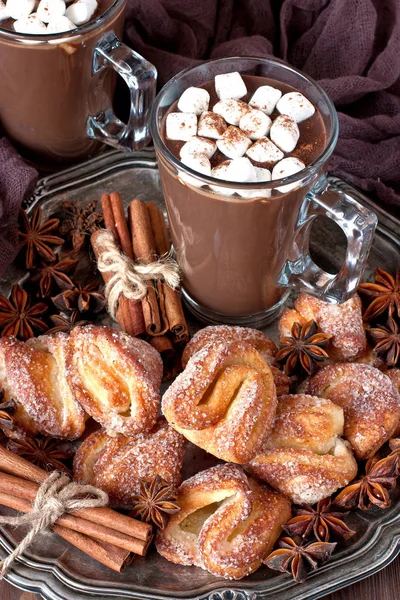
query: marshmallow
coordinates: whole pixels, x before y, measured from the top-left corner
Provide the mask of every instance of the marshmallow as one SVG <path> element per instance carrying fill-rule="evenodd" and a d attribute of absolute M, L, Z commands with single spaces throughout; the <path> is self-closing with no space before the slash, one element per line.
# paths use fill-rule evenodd
<path fill-rule="evenodd" d="M 243 183 L 248 182 L 252 182 L 256 180 L 256 174 L 255 169 L 253 165 L 249 159 L 245 157 L 240 157 L 232 160 L 228 166 L 225 174 L 228 181 L 240 182 Z"/>
<path fill-rule="evenodd" d="M 76 25 L 81 25 L 88 22 L 94 14 L 97 8 L 97 0 L 77 0 L 68 7 L 65 13 L 65 16 Z"/>
<path fill-rule="evenodd" d="M 2 0 L 0 0 L 0 22 L 4 20 L 9 19 L 11 16 L 5 4 Z"/>
<path fill-rule="evenodd" d="M 282 93 L 280 90 L 267 85 L 263 86 L 260 86 L 255 92 L 249 102 L 250 106 L 251 106 L 259 110 L 268 115 L 271 115 L 278 101 L 281 97 Z"/>
<path fill-rule="evenodd" d="M 269 198 L 271 195 L 271 189 L 259 189 L 255 190 L 243 190 L 237 191 L 242 197 L 251 198 Z M 258 182 L 265 182 L 271 180 L 271 172 L 267 169 L 262 168 L 254 166 L 255 178 L 251 181 Z"/>
<path fill-rule="evenodd" d="M 272 180 L 284 178 L 294 174 L 304 169 L 306 165 L 301 161 L 294 157 L 289 157 L 282 160 L 275 165 L 272 171 Z M 295 183 L 282 186 L 276 188 L 279 192 L 284 193 L 288 192 L 294 189 L 300 185 L 300 182 L 295 182 Z"/>
<path fill-rule="evenodd" d="M 235 126 L 239 125 L 240 120 L 250 109 L 247 103 L 239 100 L 233 99 L 228 99 L 226 100 L 221 100 L 215 104 L 212 111 L 223 117 L 227 123 Z"/>
<path fill-rule="evenodd" d="M 66 10 L 66 5 L 64 0 L 40 0 L 37 10 L 37 16 L 43 23 L 48 23 L 52 20 L 63 16 Z"/>
<path fill-rule="evenodd" d="M 271 123 L 271 119 L 266 114 L 259 110 L 254 110 L 252 109 L 243 116 L 240 121 L 239 126 L 242 131 L 252 140 L 257 140 L 267 135 L 270 129 Z"/>
<path fill-rule="evenodd" d="M 219 164 L 211 170 L 211 175 L 216 178 L 228 181 L 227 175 L 227 171 L 232 161 L 228 160 Z M 235 193 L 235 189 L 212 185 L 209 187 L 215 192 L 219 194 L 227 196 L 231 196 Z"/>
<path fill-rule="evenodd" d="M 209 160 L 213 155 L 217 148 L 216 143 L 206 138 L 194 136 L 183 145 L 180 151 L 180 157 L 183 158 L 187 153 L 192 154 L 196 152 L 200 154 L 204 154 Z"/>
<path fill-rule="evenodd" d="M 199 118 L 198 127 L 198 135 L 213 139 L 219 139 L 223 134 L 227 128 L 227 125 L 224 119 L 220 116 L 210 111 L 206 111 L 201 114 Z"/>
<path fill-rule="evenodd" d="M 77 26 L 70 20 L 65 16 L 61 16 L 51 20 L 48 24 L 47 29 L 47 33 L 52 34 L 61 33 L 75 29 Z"/>
<path fill-rule="evenodd" d="M 30 15 L 33 11 L 36 4 L 36 0 L 7 0 L 6 8 L 11 18 L 17 20 L 24 19 Z"/>
<path fill-rule="evenodd" d="M 37 34 L 46 34 L 47 30 L 46 25 L 38 18 L 36 12 L 27 17 L 20 19 L 16 20 L 13 25 L 16 32 L 20 33 Z"/>
<path fill-rule="evenodd" d="M 247 89 L 245 84 L 242 78 L 238 72 L 233 72 L 231 73 L 223 74 L 215 76 L 215 88 L 218 98 L 221 100 L 230 98 L 239 99 L 247 94 Z"/>
<path fill-rule="evenodd" d="M 287 115 L 280 115 L 272 123 L 270 131 L 270 138 L 283 152 L 289 153 L 293 151 L 296 146 L 300 136 L 299 128 L 294 120 Z"/>
<path fill-rule="evenodd" d="M 171 113 L 167 115 L 166 124 L 166 138 L 173 140 L 188 141 L 191 137 L 196 135 L 197 131 L 197 116 L 193 113 Z"/>
<path fill-rule="evenodd" d="M 208 91 L 202 88 L 194 87 L 190 87 L 184 91 L 180 98 L 178 102 L 178 109 L 184 112 L 189 113 L 193 113 L 199 115 L 203 112 L 208 110 L 210 98 Z"/>
<path fill-rule="evenodd" d="M 209 159 L 205 155 L 198 152 L 188 152 L 181 159 L 182 163 L 196 171 L 201 174 L 211 175 L 211 165 Z M 204 184 L 199 180 L 194 177 L 182 172 L 180 172 L 179 176 L 182 181 L 198 188 L 203 186 Z"/>
<path fill-rule="evenodd" d="M 282 96 L 282 98 L 278 101 L 277 106 L 278 111 L 282 114 L 285 114 L 289 116 L 297 123 L 301 122 L 312 116 L 315 112 L 315 108 L 309 100 L 299 92 L 291 92 Z"/>
<path fill-rule="evenodd" d="M 256 162 L 263 163 L 275 163 L 282 159 L 284 156 L 283 152 L 272 142 L 267 138 L 262 138 L 256 141 L 247 151 L 246 153 L 250 158 Z"/>
<path fill-rule="evenodd" d="M 229 158 L 237 158 L 243 156 L 251 144 L 250 139 L 238 128 L 230 125 L 218 141 L 217 139 L 217 146 L 219 150 Z"/>

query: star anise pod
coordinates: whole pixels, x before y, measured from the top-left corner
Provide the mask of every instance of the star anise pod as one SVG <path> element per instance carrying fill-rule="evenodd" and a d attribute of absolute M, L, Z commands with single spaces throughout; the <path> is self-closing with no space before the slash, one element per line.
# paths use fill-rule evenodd
<path fill-rule="evenodd" d="M 98 291 L 98 286 L 95 284 L 90 284 L 84 287 L 79 286 L 64 291 L 52 298 L 52 300 L 56 307 L 62 312 L 68 312 L 77 310 L 81 313 L 86 312 L 99 313 L 106 307 L 106 301 L 104 295 Z"/>
<path fill-rule="evenodd" d="M 50 334 L 60 332 L 70 333 L 75 326 L 80 326 L 89 325 L 90 321 L 81 319 L 81 315 L 78 310 L 74 309 L 70 315 L 66 316 L 58 315 L 54 315 L 50 316 L 50 320 L 53 322 L 54 326 L 46 333 Z"/>
<path fill-rule="evenodd" d="M 276 360 L 285 364 L 284 369 L 285 373 L 289 375 L 295 372 L 300 365 L 309 375 L 314 371 L 317 362 L 322 362 L 329 357 L 327 352 L 323 349 L 332 337 L 332 335 L 322 333 L 318 331 L 318 327 L 315 321 L 311 320 L 302 326 L 297 321 L 293 325 L 291 331 L 291 336 L 283 337 L 279 342 L 283 346 L 276 355 Z"/>
<path fill-rule="evenodd" d="M 62 290 L 74 288 L 74 284 L 68 276 L 67 273 L 71 273 L 77 265 L 78 260 L 66 259 L 59 261 L 57 257 L 56 260 L 49 264 L 42 261 L 40 266 L 31 278 L 31 282 L 39 282 L 40 296 L 44 298 L 50 295 L 55 285 Z"/>
<path fill-rule="evenodd" d="M 388 491 L 396 487 L 396 480 L 398 473 L 398 456 L 393 452 L 385 458 L 379 460 L 376 456 L 367 461 L 365 468 L 365 474 L 359 479 L 354 481 L 341 491 L 334 501 L 335 505 L 348 510 L 360 508 L 362 510 L 368 510 L 374 505 L 384 509 L 390 507 L 391 501 Z"/>
<path fill-rule="evenodd" d="M 22 439 L 8 439 L 7 448 L 30 462 L 47 471 L 58 470 L 70 474 L 70 471 L 62 461 L 71 458 L 71 454 L 59 448 L 59 442 L 49 437 L 39 436 L 34 437 L 29 437 Z"/>
<path fill-rule="evenodd" d="M 4 402 L 4 390 L 0 390 L 0 425 L 8 429 L 14 429 L 14 423 L 13 416 L 16 411 L 17 407 L 15 401 L 11 399 Z"/>
<path fill-rule="evenodd" d="M 317 541 L 329 542 L 331 535 L 336 539 L 342 538 L 346 540 L 353 536 L 356 532 L 350 529 L 342 519 L 347 516 L 348 512 L 341 512 L 332 510 L 332 502 L 330 497 L 319 501 L 315 508 L 310 505 L 294 508 L 294 516 L 291 520 L 287 522 L 284 528 L 291 536 L 298 536 L 305 540 L 309 539 L 313 534 Z"/>
<path fill-rule="evenodd" d="M 13 284 L 11 295 L 9 300 L 0 295 L 0 324 L 1 336 L 12 335 L 24 341 L 34 336 L 34 330 L 41 332 L 47 331 L 48 327 L 39 317 L 47 311 L 47 306 L 43 303 L 38 303 L 32 306 L 30 304 L 30 299 L 26 291 L 21 288 L 19 284 Z"/>
<path fill-rule="evenodd" d="M 176 514 L 180 509 L 175 488 L 162 479 L 158 474 L 151 482 L 141 480 L 140 485 L 140 493 L 132 499 L 134 507 L 131 512 L 131 516 L 136 517 L 146 522 L 153 522 L 157 528 L 164 529 L 167 524 L 169 519 L 169 515 Z"/>
<path fill-rule="evenodd" d="M 30 220 L 25 211 L 21 209 L 19 218 L 20 222 L 18 233 L 22 251 L 25 250 L 25 260 L 27 269 L 31 269 L 34 265 L 35 260 L 39 255 L 45 260 L 50 262 L 56 259 L 55 253 L 51 247 L 63 244 L 64 240 L 60 237 L 53 235 L 54 230 L 57 230 L 59 225 L 59 219 L 49 219 L 42 224 L 42 209 L 38 206 L 34 211 Z"/>
<path fill-rule="evenodd" d="M 94 231 L 100 227 L 103 221 L 103 216 L 99 213 L 95 211 L 97 203 L 97 200 L 89 203 L 82 209 L 78 207 L 76 203 L 68 202 L 64 202 L 62 206 L 65 212 L 64 218 L 60 227 L 60 233 L 70 240 L 75 251 L 80 251 L 88 238 Z"/>
<path fill-rule="evenodd" d="M 378 267 L 375 272 L 375 283 L 361 283 L 358 288 L 359 293 L 373 299 L 364 314 L 364 320 L 368 321 L 374 319 L 388 311 L 389 317 L 397 312 L 397 316 L 400 317 L 400 271 L 398 270 L 394 276 Z"/>
<path fill-rule="evenodd" d="M 400 332 L 399 325 L 391 315 L 387 322 L 386 326 L 381 325 L 367 330 L 370 336 L 375 343 L 374 350 L 373 348 L 375 354 L 384 356 L 388 366 L 393 367 L 399 363 L 400 359 Z"/>
<path fill-rule="evenodd" d="M 305 580 L 309 571 L 317 569 L 319 565 L 325 563 L 330 557 L 336 546 L 336 543 L 320 542 L 316 542 L 305 544 L 297 544 L 291 537 L 283 537 L 278 542 L 279 548 L 273 552 L 263 561 L 265 565 L 274 570 L 291 573 L 294 579 L 298 583 L 303 583 Z"/>

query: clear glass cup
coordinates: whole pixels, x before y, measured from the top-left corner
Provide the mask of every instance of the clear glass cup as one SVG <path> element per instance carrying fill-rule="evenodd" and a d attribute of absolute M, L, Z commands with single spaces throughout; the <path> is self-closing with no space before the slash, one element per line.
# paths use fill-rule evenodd
<path fill-rule="evenodd" d="M 78 162 L 100 151 L 107 144 L 126 151 L 138 150 L 150 141 L 149 126 L 150 109 L 155 96 L 157 75 L 155 67 L 121 41 L 127 0 L 101 0 L 104 10 L 100 16 L 89 23 L 69 32 L 45 35 L 20 34 L 0 26 L 0 124 L 5 133 L 13 142 L 24 156 L 43 169 L 53 168 L 63 164 Z M 123 78 L 129 90 L 130 98 L 130 109 L 127 123 L 123 123 L 114 113 L 113 102 L 117 74 Z"/>
<path fill-rule="evenodd" d="M 291 288 L 307 292 L 331 303 L 341 303 L 354 294 L 364 269 L 377 221 L 376 215 L 328 182 L 325 174 L 326 164 L 334 149 L 338 136 L 338 120 L 334 106 L 322 88 L 307 76 L 279 60 L 235 57 L 211 61 L 183 71 L 169 81 L 158 94 L 152 109 L 151 127 L 170 224 L 172 240 L 182 272 L 183 296 L 190 310 L 200 319 L 207 322 L 262 326 L 276 318 Z M 201 85 L 214 79 L 215 75 L 233 71 L 263 77 L 286 83 L 304 94 L 319 108 L 326 130 L 326 144 L 320 156 L 302 171 L 286 178 L 263 183 L 234 183 L 203 175 L 186 166 L 170 152 L 163 140 L 164 117 L 171 106 L 188 87 Z M 346 260 L 336 275 L 325 272 L 314 263 L 309 252 L 309 237 L 313 220 L 320 214 L 328 216 L 342 228 L 347 238 Z M 248 197 L 227 196 L 227 189 L 236 189 Z M 263 197 L 259 197 L 257 190 L 263 190 Z"/>

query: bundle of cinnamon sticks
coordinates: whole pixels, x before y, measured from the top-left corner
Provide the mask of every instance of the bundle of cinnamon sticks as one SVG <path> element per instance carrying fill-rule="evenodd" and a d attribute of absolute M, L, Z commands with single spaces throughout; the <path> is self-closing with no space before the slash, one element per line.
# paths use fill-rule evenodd
<path fill-rule="evenodd" d="M 98 508 L 86 508 L 61 516 L 53 527 L 53 531 L 79 549 L 96 560 L 116 571 L 121 572 L 125 566 L 131 562 L 134 554 L 145 556 L 152 539 L 152 526 L 119 513 L 107 507 Z M 0 504 L 25 513 L 31 512 L 33 503 L 40 485 L 48 477 L 48 473 L 19 456 L 0 446 Z"/>
<path fill-rule="evenodd" d="M 120 295 L 116 317 L 121 329 L 131 335 L 145 338 L 161 353 L 165 365 L 171 367 L 177 349 L 184 345 L 189 339 L 189 331 L 183 311 L 179 291 L 171 289 L 164 281 L 156 281 L 148 287 L 146 296 L 140 301 L 134 301 Z M 128 220 L 125 216 L 123 203 L 118 193 L 102 195 L 101 202 L 106 229 L 112 232 L 117 243 L 124 254 L 139 264 L 147 265 L 164 256 L 171 250 L 163 213 L 155 203 L 133 200 L 128 207 Z M 90 238 L 97 259 L 102 252 L 101 244 L 97 241 L 101 232 L 97 231 Z M 106 283 L 111 275 L 104 273 L 103 278 Z"/>

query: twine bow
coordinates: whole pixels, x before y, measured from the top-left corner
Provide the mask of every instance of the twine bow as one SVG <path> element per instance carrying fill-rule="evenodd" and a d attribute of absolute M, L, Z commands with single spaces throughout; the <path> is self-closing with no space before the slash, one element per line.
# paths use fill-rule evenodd
<path fill-rule="evenodd" d="M 146 296 L 149 282 L 156 280 L 165 281 L 168 286 L 175 290 L 179 285 L 179 267 L 177 263 L 172 257 L 171 252 L 161 257 L 156 261 L 146 265 L 136 263 L 120 251 L 111 231 L 103 230 L 98 236 L 97 241 L 101 251 L 98 260 L 98 268 L 101 273 L 113 273 L 111 277 L 105 286 L 105 294 L 108 304 L 108 310 L 112 318 L 115 319 L 119 295 L 123 294 L 126 298 L 137 301 Z"/>
<path fill-rule="evenodd" d="M 10 556 L 1 563 L 1 578 L 5 574 L 17 557 L 24 553 L 39 533 L 46 532 L 63 514 L 86 508 L 100 507 L 108 504 L 108 495 L 101 490 L 90 485 L 81 485 L 70 481 L 68 476 L 59 472 L 55 471 L 44 481 L 38 490 L 31 512 L 16 517 L 8 516 L 0 517 L 0 524 L 7 524 L 15 527 L 27 525 L 31 528 Z M 92 497 L 87 497 L 88 493 Z"/>

